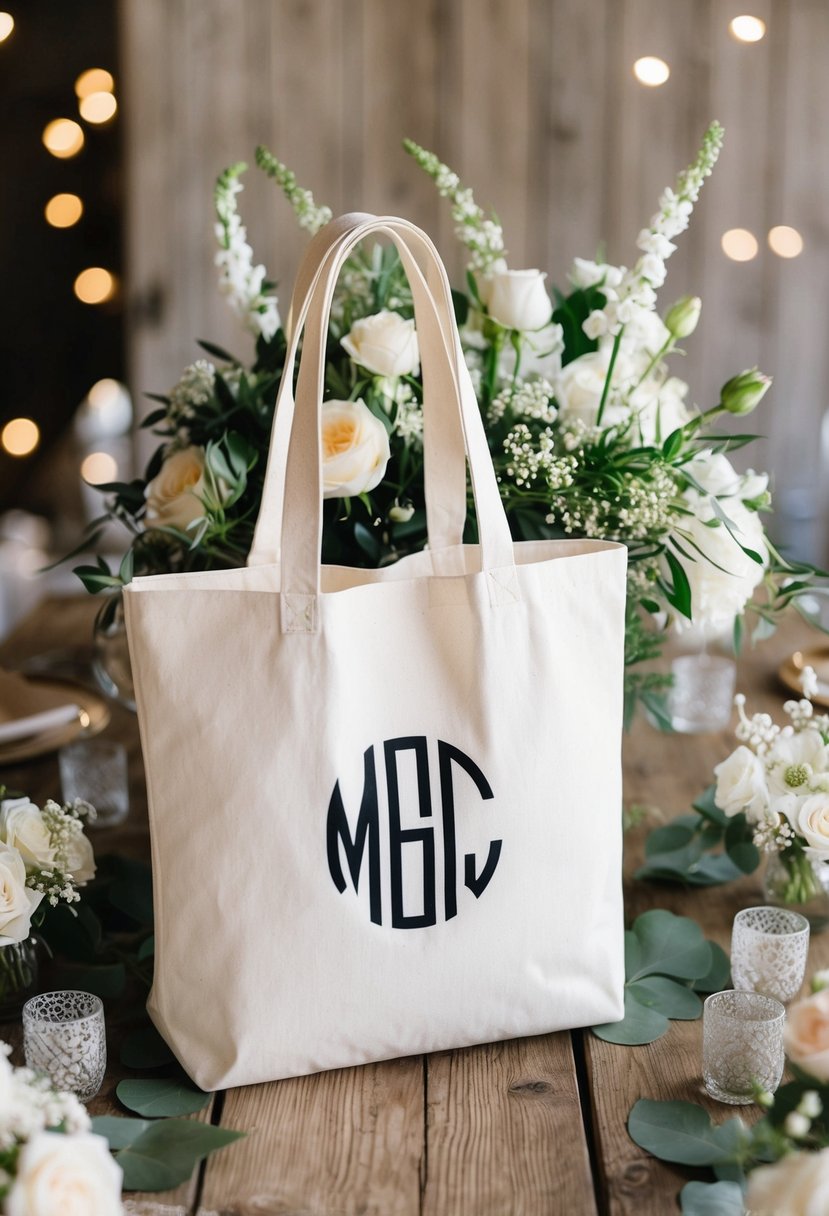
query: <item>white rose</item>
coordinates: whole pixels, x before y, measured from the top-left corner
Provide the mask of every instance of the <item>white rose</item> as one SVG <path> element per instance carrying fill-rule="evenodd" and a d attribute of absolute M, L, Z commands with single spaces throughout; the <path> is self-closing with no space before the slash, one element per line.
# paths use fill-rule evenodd
<path fill-rule="evenodd" d="M 521 380 L 534 376 L 554 382 L 561 371 L 561 357 L 564 347 L 563 328 L 556 323 L 551 323 L 536 331 L 526 333 L 523 337 L 518 367 Z M 505 379 L 511 379 L 515 371 L 517 355 L 512 343 L 505 343 L 500 354 L 498 366 L 499 374 Z"/>
<path fill-rule="evenodd" d="M 84 885 L 95 876 L 96 868 L 92 846 L 85 834 L 81 832 L 76 836 L 72 836 L 64 847 L 62 859 L 68 872 L 77 885 Z"/>
<path fill-rule="evenodd" d="M 544 284 L 546 274 L 536 269 L 524 270 L 503 270 L 480 282 L 481 297 L 492 318 L 507 329 L 522 331 L 532 331 L 540 329 L 549 323 L 552 313 L 552 304 Z"/>
<path fill-rule="evenodd" d="M 26 871 L 23 859 L 17 849 L 4 843 L 0 843 L 0 947 L 25 940 L 31 932 L 31 917 L 44 896 L 26 887 Z"/>
<path fill-rule="evenodd" d="M 715 453 L 706 450 L 698 454 L 687 466 L 688 473 L 707 492 L 717 497 L 737 496 L 742 479 L 726 456 L 720 453 Z"/>
<path fill-rule="evenodd" d="M 416 375 L 419 369 L 419 346 L 414 321 L 405 319 L 394 311 L 384 310 L 378 313 L 356 321 L 347 335 L 341 339 L 341 345 L 355 362 L 377 375 L 392 377 L 407 375 Z"/>
<path fill-rule="evenodd" d="M 792 825 L 798 833 L 802 835 L 810 848 L 823 858 L 829 858 L 829 793 L 818 793 L 799 800 L 795 810 Z"/>
<path fill-rule="evenodd" d="M 171 453 L 164 462 L 158 474 L 144 489 L 147 503 L 146 519 L 149 524 L 176 528 L 184 532 L 192 522 L 205 516 L 205 508 L 201 497 L 205 492 L 204 473 L 205 456 L 202 448 L 193 446 Z"/>
<path fill-rule="evenodd" d="M 671 377 L 662 384 L 650 378 L 641 385 L 631 394 L 630 405 L 636 416 L 638 436 L 643 444 L 649 445 L 663 442 L 672 432 L 689 421 L 692 416 L 683 402 L 689 386 L 675 377 Z"/>
<path fill-rule="evenodd" d="M 774 1164 L 762 1166 L 751 1171 L 745 1201 L 746 1210 L 754 1216 L 823 1216 L 829 1209 L 829 1148 L 816 1152 L 799 1152 L 783 1157 Z"/>
<path fill-rule="evenodd" d="M 352 401 L 330 400 L 322 404 L 322 426 L 323 498 L 352 496 L 375 488 L 383 478 L 390 455 L 389 439 L 384 425 L 368 408 L 362 400 Z"/>
<path fill-rule="evenodd" d="M 737 498 L 731 498 L 723 509 L 739 542 L 721 521 L 715 526 L 707 526 L 706 522 L 716 518 L 709 498 L 689 488 L 683 497 L 693 513 L 682 518 L 679 541 L 685 551 L 694 554 L 694 560 L 678 555 L 691 587 L 693 625 L 714 633 L 730 628 L 736 616 L 740 615 L 764 575 L 768 557 L 762 523 L 756 512 L 750 510 Z M 761 555 L 762 562 L 758 563 L 746 554 L 741 545 Z M 677 628 L 681 631 L 692 623 L 683 618 L 677 618 Z"/>
<path fill-rule="evenodd" d="M 554 382 L 556 400 L 563 418 L 577 418 L 589 426 L 595 425 L 607 375 L 610 357 L 610 348 L 602 348 L 595 352 L 590 352 L 571 361 L 562 369 Z M 624 422 L 630 415 L 629 408 L 620 404 L 611 393 L 606 402 L 602 420 L 602 426 L 611 426 Z M 614 386 L 622 386 L 629 370 L 624 358 L 619 357 L 614 372 Z"/>
<path fill-rule="evenodd" d="M 54 863 L 55 857 L 55 850 L 52 844 L 50 834 L 38 807 L 24 798 L 0 801 L 0 840 L 17 849 L 21 855 L 27 868 L 44 868 Z"/>
<path fill-rule="evenodd" d="M 17 1175 L 5 1201 L 6 1216 L 122 1216 L 121 1188 L 123 1172 L 110 1154 L 107 1142 L 103 1137 L 88 1133 L 73 1135 L 44 1131 L 37 1134 L 22 1148 L 17 1163 Z"/>
<path fill-rule="evenodd" d="M 761 820 L 769 802 L 764 767 L 758 756 L 742 744 L 725 760 L 715 767 L 714 772 L 717 780 L 715 798 L 716 804 L 729 818 L 744 811 L 750 821 L 757 822 Z"/>

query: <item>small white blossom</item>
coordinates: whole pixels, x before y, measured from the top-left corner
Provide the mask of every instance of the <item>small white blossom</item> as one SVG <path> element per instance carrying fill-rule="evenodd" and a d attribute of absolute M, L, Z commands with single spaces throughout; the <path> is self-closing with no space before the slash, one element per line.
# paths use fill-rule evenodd
<path fill-rule="evenodd" d="M 805 666 L 800 677 L 800 682 L 804 697 L 810 701 L 818 694 L 818 680 L 814 669 L 810 666 Z"/>
<path fill-rule="evenodd" d="M 281 324 L 276 297 L 269 292 L 264 265 L 253 265 L 253 252 L 247 241 L 247 234 L 239 216 L 235 198 L 243 188 L 239 179 L 246 166 L 240 163 L 225 170 L 217 180 L 214 197 L 217 220 L 215 231 L 219 247 L 215 261 L 220 270 L 220 289 L 227 298 L 230 307 L 254 336 L 262 335 L 267 341 L 274 336 Z"/>

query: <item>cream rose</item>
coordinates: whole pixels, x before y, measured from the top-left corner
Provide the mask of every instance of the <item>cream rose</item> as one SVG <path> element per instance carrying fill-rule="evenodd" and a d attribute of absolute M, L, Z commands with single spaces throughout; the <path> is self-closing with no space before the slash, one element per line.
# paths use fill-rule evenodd
<path fill-rule="evenodd" d="M 725 760 L 715 767 L 716 784 L 715 803 L 729 818 L 744 811 L 750 821 L 760 822 L 769 803 L 764 767 L 758 756 L 742 744 Z"/>
<path fill-rule="evenodd" d="M 341 339 L 341 345 L 355 362 L 377 375 L 391 377 L 417 374 L 419 367 L 419 346 L 414 321 L 404 318 L 394 311 L 385 310 L 356 321 L 347 335 Z"/>
<path fill-rule="evenodd" d="M 829 1148 L 817 1152 L 799 1152 L 784 1157 L 774 1164 L 759 1167 L 750 1172 L 745 1200 L 746 1209 L 753 1216 L 824 1216 L 829 1210 Z"/>
<path fill-rule="evenodd" d="M 95 876 L 96 868 L 92 846 L 86 835 L 81 832 L 75 836 L 71 837 L 63 850 L 63 861 L 67 870 L 77 885 L 84 885 Z"/>
<path fill-rule="evenodd" d="M 329 498 L 353 496 L 375 488 L 383 478 L 390 455 L 389 439 L 385 426 L 368 408 L 362 400 L 352 401 L 330 400 L 322 404 L 322 426 L 323 498 Z"/>
<path fill-rule="evenodd" d="M 536 269 L 497 271 L 479 284 L 481 297 L 491 317 L 505 328 L 521 331 L 538 330 L 549 323 L 552 313 L 552 304 L 544 284 L 546 274 Z"/>
<path fill-rule="evenodd" d="M 829 860 L 829 793 L 822 792 L 800 799 L 792 806 L 791 810 L 787 807 L 786 812 L 793 826 L 805 839 L 810 849 L 826 860 Z"/>
<path fill-rule="evenodd" d="M 192 446 L 172 453 L 164 462 L 157 476 L 146 486 L 145 493 L 147 505 L 146 517 L 148 524 L 173 527 L 183 531 L 193 522 L 206 514 L 202 498 L 205 489 L 204 476 L 205 455 L 201 447 Z"/>
<path fill-rule="evenodd" d="M 17 1163 L 17 1175 L 5 1201 L 6 1216 L 122 1216 L 121 1188 L 123 1172 L 111 1156 L 107 1142 L 103 1137 L 88 1133 L 73 1135 L 45 1131 L 37 1134 L 22 1148 Z"/>
<path fill-rule="evenodd" d="M 793 1063 L 820 1081 L 829 1081 L 829 989 L 823 989 L 815 994 L 797 1001 L 788 1009 L 784 1031 L 784 1042 L 787 1055 Z"/>
<path fill-rule="evenodd" d="M 47 867 L 55 862 L 55 850 L 51 842 L 50 834 L 38 807 L 24 798 L 0 801 L 0 841 L 17 849 L 21 855 L 26 866 L 41 868 Z"/>
<path fill-rule="evenodd" d="M 25 940 L 29 935 L 31 928 L 31 918 L 44 896 L 26 887 L 26 871 L 23 859 L 17 849 L 5 843 L 0 843 L 0 947 Z"/>

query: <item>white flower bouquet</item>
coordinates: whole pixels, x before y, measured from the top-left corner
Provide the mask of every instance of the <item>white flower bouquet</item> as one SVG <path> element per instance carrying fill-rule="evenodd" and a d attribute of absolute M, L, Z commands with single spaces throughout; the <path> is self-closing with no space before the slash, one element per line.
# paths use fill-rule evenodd
<path fill-rule="evenodd" d="M 121 1194 L 122 1168 L 112 1159 L 106 1139 L 90 1132 L 91 1121 L 84 1107 L 73 1094 L 53 1090 L 48 1080 L 25 1068 L 12 1068 L 9 1061 L 10 1047 L 0 1042 L 0 1211 L 7 1216 L 65 1216 L 69 1212 L 87 1212 L 92 1216 L 122 1216 Z"/>
<path fill-rule="evenodd" d="M 0 1007 L 28 986 L 26 952 L 18 949 L 35 929 L 41 930 L 48 941 L 48 912 L 62 905 L 71 908 L 81 900 L 80 889 L 96 875 L 92 846 L 84 830 L 85 824 L 94 821 L 95 811 L 91 805 L 80 800 L 61 806 L 50 800 L 40 809 L 25 796 L 10 796 L 5 787 L 0 786 Z"/>
<path fill-rule="evenodd" d="M 804 593 L 815 570 L 783 560 L 766 534 L 760 514 L 771 505 L 766 474 L 738 474 L 726 454 L 755 437 L 718 432 L 717 418 L 751 413 L 770 386 L 769 379 L 753 368 L 727 380 L 719 400 L 704 410 L 690 404 L 688 386 L 670 371 L 668 360 L 696 328 L 701 301 L 685 297 L 659 315 L 656 295 L 665 280 L 667 262 L 719 153 L 723 131 L 713 123 L 693 164 L 660 196 L 658 209 L 637 239 L 638 255 L 631 268 L 575 258 L 566 290 L 548 294 L 543 271 L 509 267 L 501 228 L 438 157 L 408 141 L 404 147 L 450 202 L 458 239 L 469 253 L 466 291 L 454 293 L 458 321 L 513 535 L 518 540 L 586 536 L 619 540 L 628 545 L 630 564 L 627 646 L 629 708 L 640 698 L 656 713 L 665 678 L 632 670 L 659 652 L 667 628 L 692 624 L 715 634 L 734 627 L 739 638 L 749 607 L 757 615 L 752 637 L 768 633 L 779 613 Z M 77 570 L 89 591 L 118 588 L 134 574 L 244 565 L 258 513 L 273 407 L 287 349 L 276 296 L 263 266 L 255 264 L 236 206 L 244 165 L 234 165 L 220 176 L 215 193 L 221 290 L 256 342 L 254 359 L 242 361 L 203 341 L 207 356 L 193 363 L 145 421 L 162 440 L 142 479 L 105 486 L 106 515 L 125 522 L 134 539 L 117 573 L 101 559 Z M 422 386 L 411 295 L 395 251 L 377 246 L 349 258 L 336 295 L 327 351 L 322 436 L 325 512 L 323 559 L 330 564 L 384 565 L 424 545 Z M 305 232 L 314 233 L 331 217 L 275 157 L 260 147 L 256 162 L 281 187 Z M 94 527 L 82 548 L 92 548 L 101 531 Z"/>

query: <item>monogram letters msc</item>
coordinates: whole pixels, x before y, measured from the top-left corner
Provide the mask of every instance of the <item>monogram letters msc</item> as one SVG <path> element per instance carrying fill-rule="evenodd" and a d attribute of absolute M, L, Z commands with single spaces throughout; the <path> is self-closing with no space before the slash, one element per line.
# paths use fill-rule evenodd
<path fill-rule="evenodd" d="M 435 827 L 429 826 L 405 829 L 401 827 L 398 755 L 408 751 L 414 753 L 420 819 L 433 818 L 427 737 L 407 736 L 383 742 L 387 790 L 389 859 L 391 899 L 391 925 L 395 928 L 413 929 L 437 924 Z M 338 780 L 327 808 L 327 855 L 331 877 L 341 894 L 348 884 L 342 867 L 342 853 L 356 893 L 365 862 L 369 886 L 370 920 L 379 925 L 383 923 L 381 881 L 380 822 L 375 751 L 373 745 L 364 752 L 364 782 L 359 814 L 352 834 Z M 446 921 L 457 915 L 458 848 L 455 818 L 455 769 L 461 769 L 473 783 L 483 801 L 494 798 L 493 791 L 479 767 L 460 750 L 439 739 L 438 744 L 440 808 L 444 860 L 443 909 Z M 403 883 L 403 846 L 420 846 L 422 857 L 423 890 L 422 913 L 407 915 L 404 908 Z M 478 899 L 487 887 L 498 865 L 503 841 L 490 840 L 488 855 L 479 872 L 474 853 L 463 855 L 463 883 Z"/>

